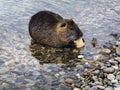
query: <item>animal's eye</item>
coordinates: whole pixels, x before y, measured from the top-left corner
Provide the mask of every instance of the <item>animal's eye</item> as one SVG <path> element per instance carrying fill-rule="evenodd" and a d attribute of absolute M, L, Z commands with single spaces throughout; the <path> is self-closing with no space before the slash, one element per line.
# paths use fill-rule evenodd
<path fill-rule="evenodd" d="M 61 26 L 62 27 L 66 27 L 66 23 L 62 23 Z"/>

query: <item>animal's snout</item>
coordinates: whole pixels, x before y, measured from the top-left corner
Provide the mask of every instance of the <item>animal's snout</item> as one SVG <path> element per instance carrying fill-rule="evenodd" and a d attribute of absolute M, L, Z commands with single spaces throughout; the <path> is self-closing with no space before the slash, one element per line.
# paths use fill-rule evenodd
<path fill-rule="evenodd" d="M 79 38 L 79 39 L 74 41 L 74 42 L 76 46 L 76 48 L 79 48 L 77 49 L 84 47 L 85 46 L 85 42 L 83 37 Z"/>

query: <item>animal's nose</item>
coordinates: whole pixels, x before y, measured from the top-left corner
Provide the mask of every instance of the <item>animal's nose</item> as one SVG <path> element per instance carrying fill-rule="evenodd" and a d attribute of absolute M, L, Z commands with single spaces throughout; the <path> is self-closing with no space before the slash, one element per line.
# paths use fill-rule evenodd
<path fill-rule="evenodd" d="M 85 46 L 85 42 L 82 36 L 80 39 L 79 37 L 79 39 L 74 41 L 75 45 L 76 43 L 76 48 L 81 48 Z"/>

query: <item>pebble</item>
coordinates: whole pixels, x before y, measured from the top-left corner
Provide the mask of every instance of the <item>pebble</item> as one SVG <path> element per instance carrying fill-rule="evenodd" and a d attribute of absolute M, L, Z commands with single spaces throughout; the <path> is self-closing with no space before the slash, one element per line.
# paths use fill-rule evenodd
<path fill-rule="evenodd" d="M 116 79 L 120 81 L 120 75 L 119 73 L 116 77 Z"/>
<path fill-rule="evenodd" d="M 117 40 L 116 45 L 120 46 L 120 41 L 118 41 Z"/>
<path fill-rule="evenodd" d="M 111 53 L 110 49 L 102 49 L 104 48 L 100 49 L 99 53 L 100 51 L 100 54 L 110 54 Z"/>
<path fill-rule="evenodd" d="M 95 74 L 95 75 L 100 73 L 100 70 L 96 70 L 92 73 L 94 74 Z"/>
<path fill-rule="evenodd" d="M 114 80 L 112 80 L 111 83 L 113 84 L 117 84 L 118 82 L 118 80 L 116 79 Z"/>
<path fill-rule="evenodd" d="M 120 68 L 116 65 L 112 66 L 115 70 L 118 70 Z"/>
<path fill-rule="evenodd" d="M 97 89 L 98 87 L 99 89 L 104 90 L 105 88 L 105 87 L 101 85 L 97 85 Z"/>
<path fill-rule="evenodd" d="M 115 57 L 115 61 L 116 59 L 120 64 L 120 57 Z"/>
<path fill-rule="evenodd" d="M 117 87 L 113 90 L 120 90 L 120 87 Z"/>
<path fill-rule="evenodd" d="M 80 90 L 82 89 L 76 88 L 72 89 L 75 90 Z"/>
<path fill-rule="evenodd" d="M 82 55 L 78 55 L 79 60 L 80 59 L 83 59 L 85 57 Z"/>
<path fill-rule="evenodd" d="M 9 69 L 5 67 L 1 67 L 3 68 L 0 68 L 0 74 L 4 74 L 8 72 L 9 70 Z"/>
<path fill-rule="evenodd" d="M 115 69 L 111 67 L 108 67 L 102 70 L 106 73 L 112 73 L 116 70 Z"/>
<path fill-rule="evenodd" d="M 11 87 L 10 84 L 6 83 L 3 83 L 2 85 L 5 89 L 9 89 Z"/>
<path fill-rule="evenodd" d="M 109 86 L 104 89 L 106 90 L 113 90 L 113 88 Z"/>
<path fill-rule="evenodd" d="M 66 72 L 62 71 L 58 73 L 61 75 L 64 75 L 65 73 Z"/>
<path fill-rule="evenodd" d="M 116 54 L 120 56 L 120 49 L 116 49 Z"/>
<path fill-rule="evenodd" d="M 68 78 L 63 81 L 67 84 L 72 84 L 74 82 L 73 79 L 69 78 Z"/>
<path fill-rule="evenodd" d="M 114 80 L 115 78 L 116 77 L 112 74 L 108 74 L 107 77 L 109 80 Z"/>

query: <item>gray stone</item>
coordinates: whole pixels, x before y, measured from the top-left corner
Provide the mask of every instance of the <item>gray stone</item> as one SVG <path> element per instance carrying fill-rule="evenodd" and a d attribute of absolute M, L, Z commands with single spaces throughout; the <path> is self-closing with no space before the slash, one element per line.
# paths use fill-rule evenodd
<path fill-rule="evenodd" d="M 106 90 L 113 90 L 113 88 L 109 86 L 104 89 Z"/>
<path fill-rule="evenodd" d="M 99 52 L 104 55 L 105 54 L 110 54 L 111 50 L 110 52 L 110 49 L 102 49 L 104 48 L 100 49 L 100 51 Z"/>
<path fill-rule="evenodd" d="M 92 73 L 95 74 L 99 74 L 100 72 L 100 70 L 96 70 Z"/>
<path fill-rule="evenodd" d="M 118 82 L 118 80 L 116 79 L 114 80 L 112 80 L 111 83 L 113 84 L 117 84 Z"/>
<path fill-rule="evenodd" d="M 72 84 L 74 82 L 73 79 L 69 78 L 67 78 L 63 81 L 68 84 Z"/>
<path fill-rule="evenodd" d="M 11 87 L 11 85 L 7 83 L 3 83 L 2 86 L 6 89 L 12 88 Z"/>
<path fill-rule="evenodd" d="M 120 87 L 117 87 L 113 90 L 120 90 Z"/>
<path fill-rule="evenodd" d="M 108 74 L 107 77 L 109 80 L 114 80 L 115 78 L 116 77 L 112 74 Z"/>
<path fill-rule="evenodd" d="M 114 68 L 110 67 L 109 67 L 102 70 L 106 73 L 112 73 L 116 70 Z"/>
<path fill-rule="evenodd" d="M 116 49 L 116 54 L 120 56 L 120 49 Z"/>
<path fill-rule="evenodd" d="M 90 90 L 98 90 L 96 86 L 94 86 L 89 89 Z"/>
<path fill-rule="evenodd" d="M 72 89 L 75 90 L 80 90 L 82 89 L 76 88 Z"/>
<path fill-rule="evenodd" d="M 115 77 L 117 78 L 115 79 L 120 80 L 120 74 Z"/>
<path fill-rule="evenodd" d="M 105 87 L 101 85 L 97 85 L 97 88 L 101 90 L 104 90 L 105 88 Z"/>
<path fill-rule="evenodd" d="M 0 68 L 0 74 L 4 74 L 8 72 L 9 70 L 9 69 L 5 67 L 1 67 L 3 68 Z"/>

